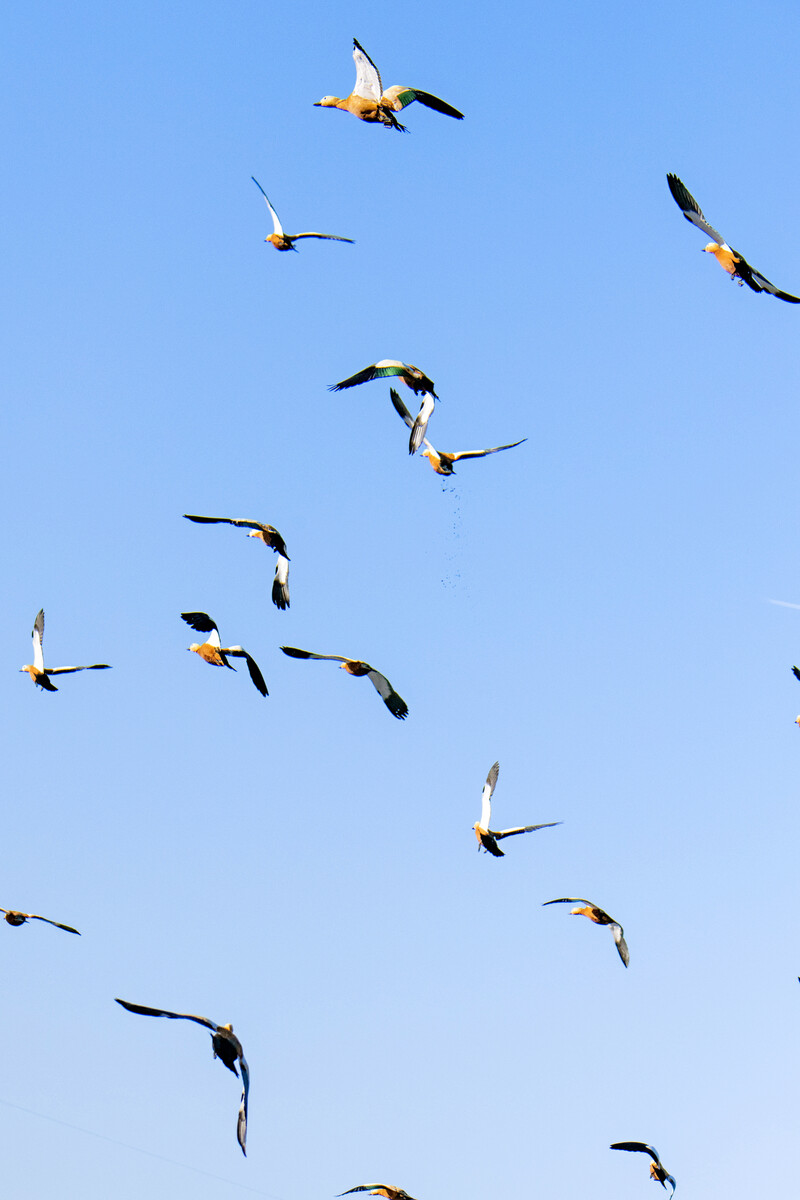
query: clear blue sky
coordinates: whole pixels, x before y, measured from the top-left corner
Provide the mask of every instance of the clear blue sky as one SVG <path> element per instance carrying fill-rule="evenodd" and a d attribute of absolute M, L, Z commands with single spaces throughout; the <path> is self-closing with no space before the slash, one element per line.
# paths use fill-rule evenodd
<path fill-rule="evenodd" d="M 800 293 L 800 169 L 795 156 L 799 12 L 787 4 L 437 6 L 184 4 L 31 3 L 6 13 L 4 35 L 3 327 L 5 826 L 0 903 L 78 926 L 80 941 L 42 924 L 2 927 L 4 1193 L 15 1200 L 211 1200 L 253 1192 L 279 1200 L 323 1200 L 358 1183 L 390 1182 L 422 1200 L 484 1200 L 490 1195 L 653 1200 L 646 1159 L 607 1150 L 616 1139 L 654 1143 L 684 1196 L 787 1195 L 787 1147 L 798 1126 L 797 811 L 800 613 L 767 600 L 800 601 L 797 492 L 799 308 L 732 286 L 673 203 L 664 175 L 677 172 L 727 239 L 782 290 Z M 528 437 L 516 451 L 461 465 L 445 484 L 408 447 L 383 381 L 333 396 L 326 386 L 383 357 L 417 363 L 434 379 L 440 398 L 428 432 L 440 450 L 474 449 Z M 423 87 L 464 111 L 461 123 L 414 104 L 405 110 L 406 137 L 312 105 L 324 94 L 351 91 L 355 35 L 391 83 Z M 238 1087 L 198 1026 L 133 1017 L 113 997 L 233 1022 L 253 1075 L 247 1161 L 235 1145 Z M 181 610 L 205 610 L 261 663 L 271 695 L 188 654 Z M 235 528 L 191 526 L 183 512 L 259 519 L 280 529 L 292 555 L 288 613 L 269 602 L 274 556 Z M 393 721 L 370 686 L 326 664 L 285 659 L 280 643 L 363 658 L 385 673 L 410 706 L 408 721 Z M 472 830 L 487 769 L 502 764 L 493 813 L 499 826 L 561 820 L 564 825 L 509 842 L 504 860 L 479 855 Z M 41 694 L 16 670 L 31 657 L 29 629 L 44 606 L 48 664 L 112 662 L 113 671 L 64 677 L 57 695 Z M 592 898 L 625 925 L 631 969 L 623 970 L 608 932 L 541 902 L 571 893 Z M 284 255 L 262 242 L 272 225 L 251 175 L 265 186 L 288 231 L 321 229 L 357 243 L 309 242 Z"/>

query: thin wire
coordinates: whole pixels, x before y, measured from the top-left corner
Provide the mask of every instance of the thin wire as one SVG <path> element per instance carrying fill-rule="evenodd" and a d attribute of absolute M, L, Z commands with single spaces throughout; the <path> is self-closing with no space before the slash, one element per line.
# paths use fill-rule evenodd
<path fill-rule="evenodd" d="M 284 1200 L 273 1193 L 269 1193 L 208 1172 L 204 1170 L 159 1154 L 104 1135 L 8 1101 L 0 1097 L 0 1103 L 18 1111 L 40 1118 L 109 1143 L 187 1170 L 254 1194 L 274 1200 Z"/>

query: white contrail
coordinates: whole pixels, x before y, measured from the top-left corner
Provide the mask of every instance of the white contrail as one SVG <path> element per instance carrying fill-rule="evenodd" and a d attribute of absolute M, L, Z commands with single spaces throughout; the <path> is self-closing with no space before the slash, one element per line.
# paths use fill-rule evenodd
<path fill-rule="evenodd" d="M 775 605 L 796 609 L 800 609 L 800 604 L 778 600 L 772 599 L 768 599 L 767 603 L 768 602 Z"/>

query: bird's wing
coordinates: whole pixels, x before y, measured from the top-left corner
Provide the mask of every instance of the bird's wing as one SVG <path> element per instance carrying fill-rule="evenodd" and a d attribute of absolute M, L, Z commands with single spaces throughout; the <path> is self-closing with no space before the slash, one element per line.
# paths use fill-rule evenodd
<path fill-rule="evenodd" d="M 624 933 L 623 929 L 617 922 L 612 922 L 611 928 L 613 937 L 619 953 L 625 967 L 629 966 L 629 951 L 623 935 Z"/>
<path fill-rule="evenodd" d="M 109 664 L 89 664 L 91 665 L 71 666 L 56 668 L 47 668 L 47 675 L 57 675 L 67 673 L 72 673 L 83 670 L 102 669 L 111 669 Z"/>
<path fill-rule="evenodd" d="M 29 919 L 35 919 L 43 921 L 63 930 L 81 936 L 78 930 L 72 927 L 54 921 L 39 915 L 33 914 L 29 914 Z"/>
<path fill-rule="evenodd" d="M 409 429 L 413 429 L 415 422 L 413 418 L 402 400 L 399 394 L 394 388 L 390 388 L 390 394 L 395 410 Z M 440 454 L 424 435 L 421 440 L 424 445 L 438 458 Z"/>
<path fill-rule="evenodd" d="M 214 518 L 187 514 L 183 514 L 185 518 L 197 523 L 227 523 L 237 527 L 242 527 L 261 532 L 264 536 L 265 544 L 277 552 L 282 553 L 288 558 L 284 540 L 278 530 L 273 526 L 248 519 Z"/>
<path fill-rule="evenodd" d="M 382 1191 L 395 1190 L 390 1188 L 386 1185 L 378 1184 L 372 1184 L 368 1185 L 360 1185 L 350 1189 L 338 1195 L 339 1197 L 358 1192 L 381 1190 Z"/>
<path fill-rule="evenodd" d="M 337 240 L 341 242 L 346 242 L 351 244 L 355 244 L 353 239 L 335 235 L 328 235 L 316 232 L 304 232 L 295 235 L 291 235 L 293 241 L 305 238 L 314 238 L 328 240 Z"/>
<path fill-rule="evenodd" d="M 280 553 L 277 560 L 272 589 L 272 601 L 281 610 L 287 609 L 290 605 L 290 597 L 288 584 L 289 566 L 289 559 Z"/>
<path fill-rule="evenodd" d="M 215 518 L 196 515 L 183 514 L 184 517 L 196 523 L 227 523 L 236 526 L 242 526 L 258 530 L 262 530 L 266 527 L 258 522 L 250 520 L 226 518 Z"/>
<path fill-rule="evenodd" d="M 726 244 L 724 239 L 706 220 L 697 202 L 679 178 L 673 174 L 668 174 L 667 179 L 672 196 L 683 213 L 684 217 L 720 245 Z"/>
<path fill-rule="evenodd" d="M 412 427 L 409 442 L 409 453 L 412 455 L 416 453 L 423 441 L 427 426 L 434 409 L 434 399 L 431 393 L 426 393 L 418 414 Z"/>
<path fill-rule="evenodd" d="M 405 368 L 405 364 L 392 360 L 383 360 L 379 363 L 372 364 L 361 371 L 336 384 L 329 386 L 328 391 L 339 391 L 371 381 L 377 378 L 403 375 Z"/>
<path fill-rule="evenodd" d="M 394 408 L 409 429 L 413 427 L 414 423 L 414 419 L 396 389 L 390 387 L 390 395 Z"/>
<path fill-rule="evenodd" d="M 660 1164 L 660 1159 L 655 1149 L 643 1143 L 633 1141 L 631 1142 L 623 1142 L 611 1144 L 610 1148 L 612 1149 L 636 1152 L 644 1152 L 650 1155 L 656 1164 Z"/>
<path fill-rule="evenodd" d="M 237 1127 L 237 1139 L 242 1150 L 246 1157 L 246 1143 L 249 1087 L 249 1069 L 244 1056 L 240 1054 L 239 1059 L 243 1088 L 238 1114 Z"/>
<path fill-rule="evenodd" d="M 584 898 L 570 897 L 565 897 L 552 900 L 547 902 L 543 902 L 543 906 L 556 903 L 581 903 L 593 907 L 592 902 Z"/>
<path fill-rule="evenodd" d="M 383 94 L 382 101 L 395 111 L 399 111 L 412 102 L 416 101 L 441 113 L 457 119 L 463 119 L 463 114 L 450 105 L 433 95 L 424 91 L 399 85 L 393 85 Z"/>
<path fill-rule="evenodd" d="M 353 58 L 356 66 L 356 81 L 353 94 L 362 98 L 379 102 L 382 95 L 382 83 L 380 74 L 374 63 L 366 52 L 354 38 Z"/>
<path fill-rule="evenodd" d="M 286 654 L 291 657 L 303 659 L 316 659 L 337 661 L 343 663 L 352 661 L 342 656 L 318 654 L 292 647 L 282 646 L 279 648 Z"/>
<path fill-rule="evenodd" d="M 43 648 L 44 622 L 44 612 L 41 608 L 35 619 L 34 625 L 32 633 L 34 657 L 34 666 L 37 671 L 44 671 Z"/>
<path fill-rule="evenodd" d="M 243 657 L 246 661 L 251 679 L 258 691 L 264 696 L 268 695 L 267 687 L 262 674 L 257 664 L 250 654 L 240 646 L 221 648 L 221 654 L 237 657 Z"/>
<path fill-rule="evenodd" d="M 488 830 L 491 822 L 491 803 L 492 797 L 497 781 L 499 773 L 499 760 L 493 764 L 488 773 L 482 792 L 482 802 L 480 823 L 481 829 Z"/>
<path fill-rule="evenodd" d="M 790 303 L 800 303 L 800 298 L 784 292 L 779 289 L 751 266 L 738 252 L 734 252 L 739 260 L 736 266 L 736 274 L 753 290 L 757 292 L 764 291 L 778 298 Z"/>
<path fill-rule="evenodd" d="M 674 1195 L 676 1188 L 676 1182 L 674 1178 L 670 1175 L 666 1175 L 666 1181 L 670 1183 L 672 1188 L 672 1194 Z"/>
<path fill-rule="evenodd" d="M 795 676 L 799 681 L 800 679 L 800 670 L 797 666 L 793 666 L 792 671 Z"/>
<path fill-rule="evenodd" d="M 473 452 L 458 452 L 450 456 L 454 461 L 462 459 L 477 458 L 518 446 L 529 439 L 525 438 L 514 443 L 508 444 Z"/>
<path fill-rule="evenodd" d="M 408 708 L 405 702 L 393 688 L 385 676 L 371 667 L 367 672 L 368 676 L 392 715 L 399 719 L 405 719 L 408 714 Z"/>
<path fill-rule="evenodd" d="M 493 836 L 497 839 L 501 839 L 505 837 L 555 826 L 564 823 L 559 821 L 532 825 L 524 827 L 517 827 L 502 831 L 491 831 Z"/>
<path fill-rule="evenodd" d="M 194 629 L 200 632 L 208 634 L 207 643 L 217 648 L 221 647 L 218 628 L 215 622 L 206 613 L 200 612 L 181 613 L 182 619 Z"/>
<path fill-rule="evenodd" d="M 273 221 L 274 233 L 280 237 L 284 237 L 284 232 L 277 214 L 272 205 L 265 191 L 254 177 L 251 177 L 252 180 L 260 190 L 265 200 Z"/>
<path fill-rule="evenodd" d="M 137 1014 L 176 1019 L 187 1019 L 202 1025 L 214 1032 L 218 1031 L 218 1025 L 209 1019 L 198 1015 L 178 1013 L 165 1010 L 160 1010 L 128 1002 L 115 997 L 117 1003 L 126 1009 Z"/>

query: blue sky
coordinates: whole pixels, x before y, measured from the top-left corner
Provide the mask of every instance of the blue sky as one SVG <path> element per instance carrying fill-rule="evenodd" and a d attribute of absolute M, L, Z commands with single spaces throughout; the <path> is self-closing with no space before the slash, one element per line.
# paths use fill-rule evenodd
<path fill-rule="evenodd" d="M 701 1195 L 785 1193 L 786 1145 L 798 1122 L 796 866 L 799 612 L 767 601 L 797 602 L 798 309 L 730 284 L 673 203 L 664 176 L 677 172 L 721 233 L 780 289 L 800 293 L 794 94 L 800 17 L 790 4 L 681 6 L 511 5 L 489 11 L 409 3 L 402 7 L 185 3 L 64 6 L 31 2 L 5 20 L 4 373 L 6 823 L 1 904 L 78 926 L 80 941 L 42 924 L 3 929 L 5 1191 L 16 1200 L 264 1196 L 316 1200 L 377 1179 L 423 1200 L 482 1200 L 488 1193 L 624 1200 L 655 1195 L 644 1158 L 608 1152 L 612 1140 L 651 1142 L 682 1189 Z M 517 450 L 460 466 L 448 482 L 407 454 L 407 435 L 380 381 L 334 396 L 326 387 L 383 357 L 417 363 L 441 396 L 428 431 L 439 450 L 473 449 L 528 438 Z M 405 137 L 312 106 L 324 94 L 351 91 L 355 35 L 391 83 L 430 90 L 466 113 L 458 123 L 416 104 L 404 110 Z M 233 1022 L 252 1071 L 247 1161 L 235 1145 L 238 1088 L 198 1026 L 133 1017 L 114 997 Z M 260 662 L 271 696 L 188 655 L 181 610 L 205 610 Z M 277 525 L 291 552 L 291 610 L 270 604 L 274 556 L 235 528 L 190 525 L 183 512 L 253 518 Z M 367 681 L 280 654 L 281 643 L 365 659 L 385 673 L 410 706 L 408 721 L 393 721 Z M 501 760 L 493 815 L 500 826 L 560 820 L 564 825 L 509 842 L 504 860 L 478 854 L 472 831 L 487 770 Z M 113 671 L 64 677 L 55 696 L 38 692 L 16 669 L 30 660 L 30 627 L 45 607 L 47 663 L 111 662 Z M 568 894 L 588 896 L 624 924 L 632 962 L 623 970 L 608 932 L 541 902 Z M 354 246 L 310 241 L 283 255 L 262 242 L 272 225 L 251 176 L 262 182 L 289 232 L 316 229 L 356 239 Z"/>

